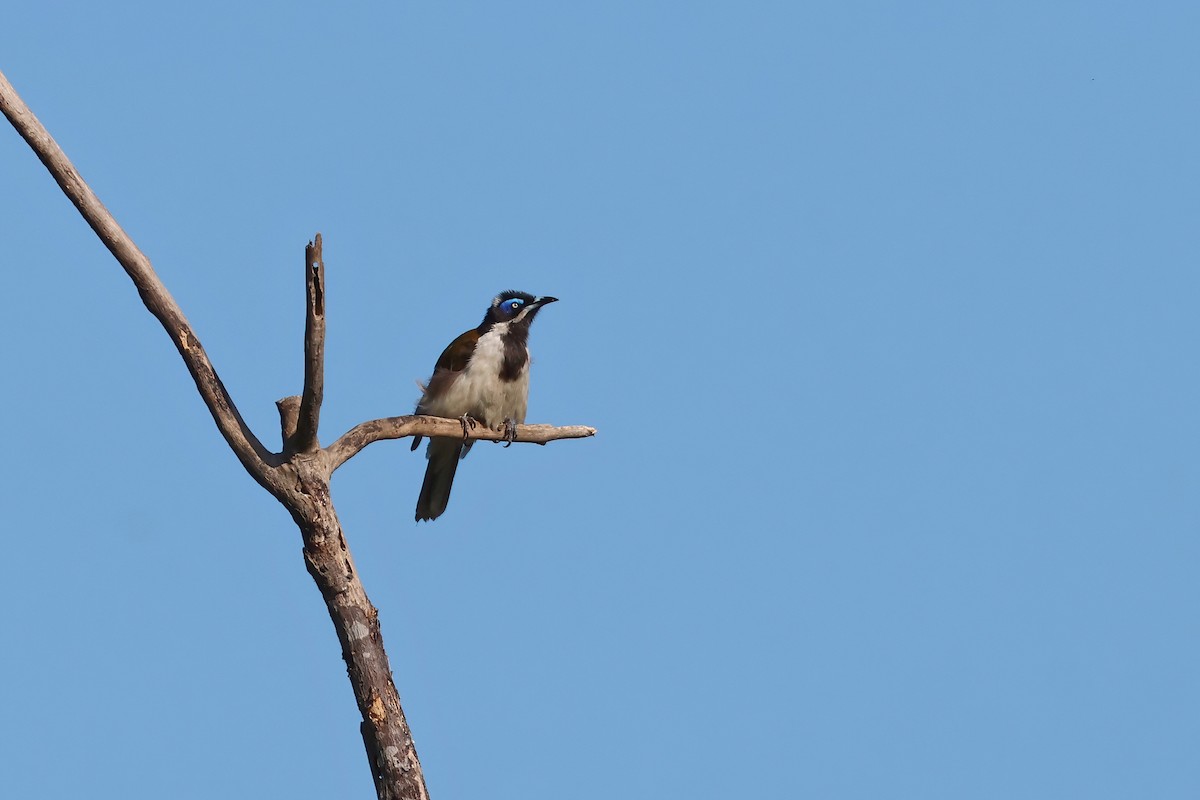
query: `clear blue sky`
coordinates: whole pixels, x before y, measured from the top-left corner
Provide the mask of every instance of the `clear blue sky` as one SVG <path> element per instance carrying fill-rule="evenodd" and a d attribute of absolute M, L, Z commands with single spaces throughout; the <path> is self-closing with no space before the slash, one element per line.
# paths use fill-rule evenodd
<path fill-rule="evenodd" d="M 478 321 L 494 293 L 510 287 L 562 298 L 536 320 L 530 421 L 595 425 L 596 440 L 506 449 L 479 444 L 461 468 L 448 514 L 429 526 L 411 521 L 424 461 L 403 442 L 374 445 L 335 476 L 334 499 L 374 602 L 434 800 L 478 798 L 1193 798 L 1200 795 L 1200 503 L 1197 219 L 1200 214 L 1200 13 L 1194 3 L 557 3 L 62 3 L 17 3 L 0 27 L 0 65 L 149 257 L 191 320 L 246 418 L 266 442 L 278 440 L 274 400 L 300 390 L 303 244 L 318 230 L 326 236 L 329 336 L 324 442 L 361 420 L 409 412 L 442 346 Z M 114 262 L 9 127 L 0 130 L 0 221 L 6 262 L 1 334 L 6 612 L 0 616 L 0 796 L 19 798 L 372 797 L 339 647 L 286 513 L 248 478 L 217 434 L 173 349 Z"/>

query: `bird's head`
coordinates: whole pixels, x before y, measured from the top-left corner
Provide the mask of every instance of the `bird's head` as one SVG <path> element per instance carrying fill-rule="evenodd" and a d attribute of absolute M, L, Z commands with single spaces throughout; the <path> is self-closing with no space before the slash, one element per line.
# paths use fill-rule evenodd
<path fill-rule="evenodd" d="M 548 296 L 536 298 L 532 295 L 524 292 L 510 290 L 503 292 L 494 298 L 485 316 L 484 324 L 489 325 L 501 323 L 530 324 L 540 308 L 558 300 Z"/>

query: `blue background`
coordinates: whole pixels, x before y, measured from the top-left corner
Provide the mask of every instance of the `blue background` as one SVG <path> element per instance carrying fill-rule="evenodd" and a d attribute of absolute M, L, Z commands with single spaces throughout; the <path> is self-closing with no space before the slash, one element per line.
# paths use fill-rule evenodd
<path fill-rule="evenodd" d="M 372 446 L 335 475 L 333 496 L 382 627 L 433 798 L 1193 798 L 1200 795 L 1200 679 L 1198 559 L 1197 215 L 1200 211 L 1200 12 L 1194 3 L 530 3 L 218 3 L 21 3 L 4 12 L 0 65 L 155 266 L 189 317 L 248 422 L 268 444 L 277 442 L 276 399 L 300 391 L 304 242 L 321 230 L 328 269 L 328 367 L 323 442 L 366 419 L 409 412 L 442 346 L 478 321 L 493 294 L 508 287 L 561 297 L 534 324 L 531 422 L 595 425 L 596 439 L 503 449 L 481 443 L 462 465 L 448 514 L 429 526 L 411 522 L 424 461 L 401 441 Z M 115 263 L 8 126 L 0 130 L 0 222 L 6 263 L 1 322 L 5 611 L 0 617 L 0 795 L 45 798 L 368 797 L 373 793 L 338 645 L 287 514 L 246 476 L 215 430 L 175 352 Z"/>

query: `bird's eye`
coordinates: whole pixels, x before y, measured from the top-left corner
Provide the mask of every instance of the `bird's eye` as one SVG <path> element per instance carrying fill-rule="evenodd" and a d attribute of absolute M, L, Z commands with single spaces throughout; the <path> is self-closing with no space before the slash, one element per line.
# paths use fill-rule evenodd
<path fill-rule="evenodd" d="M 509 303 L 511 310 L 515 311 L 521 306 L 521 302 L 516 300 Z"/>

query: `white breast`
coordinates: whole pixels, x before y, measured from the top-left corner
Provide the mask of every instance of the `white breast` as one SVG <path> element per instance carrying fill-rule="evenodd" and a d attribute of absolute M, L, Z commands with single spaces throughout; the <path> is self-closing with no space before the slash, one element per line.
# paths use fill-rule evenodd
<path fill-rule="evenodd" d="M 492 428 L 499 428 L 507 418 L 523 424 L 526 415 L 529 380 L 529 362 L 528 357 L 516 380 L 503 382 L 499 376 L 503 362 L 504 346 L 501 337 L 508 323 L 497 324 L 478 340 L 473 356 L 464 370 L 451 384 L 443 396 L 438 398 L 423 397 L 420 407 L 421 412 L 436 416 L 456 418 L 466 414 Z"/>

